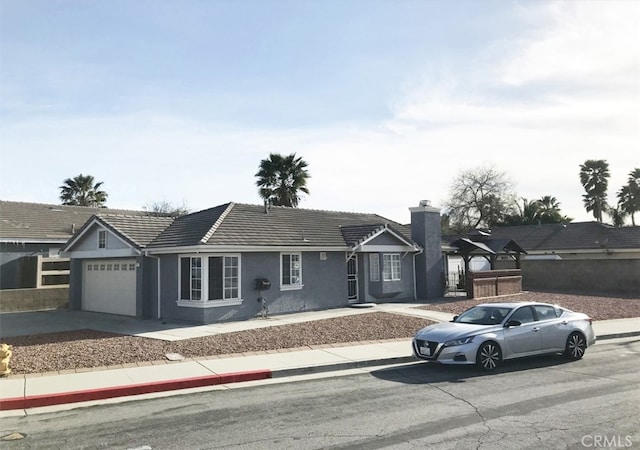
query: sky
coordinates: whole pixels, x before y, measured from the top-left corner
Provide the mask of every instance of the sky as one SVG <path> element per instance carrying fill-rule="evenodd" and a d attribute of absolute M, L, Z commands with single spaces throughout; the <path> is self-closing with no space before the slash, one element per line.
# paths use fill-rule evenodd
<path fill-rule="evenodd" d="M 296 154 L 308 162 L 310 195 L 303 195 L 300 208 L 373 213 L 408 224 L 411 208 L 424 199 L 441 208 L 455 179 L 464 170 L 492 167 L 509 177 L 518 196 L 531 200 L 552 194 L 560 203 L 562 212 L 578 221 L 595 220 L 583 207 L 578 166 L 589 159 L 604 159 L 610 164 L 609 199 L 611 204 L 631 171 L 640 166 L 640 2 L 633 0 L 585 1 L 443 0 L 148 0 L 0 0 L 0 200 L 59 204 L 60 184 L 79 174 L 92 175 L 108 194 L 107 207 L 139 210 L 162 201 L 196 211 L 228 202 L 262 204 L 255 183 L 259 163 L 271 153 Z"/>

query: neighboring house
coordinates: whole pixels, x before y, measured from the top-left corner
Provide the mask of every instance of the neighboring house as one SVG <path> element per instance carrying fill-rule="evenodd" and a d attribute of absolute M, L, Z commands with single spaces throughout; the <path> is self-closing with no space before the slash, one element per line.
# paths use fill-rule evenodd
<path fill-rule="evenodd" d="M 142 317 L 210 323 L 255 317 L 266 304 L 270 313 L 283 313 L 339 307 L 351 303 L 440 297 L 442 293 L 442 260 L 439 210 L 423 202 L 419 207 L 411 208 L 411 226 L 402 225 L 377 215 L 229 203 L 174 219 L 104 214 L 94 215 L 62 249 L 71 259 L 70 308 Z"/>
<path fill-rule="evenodd" d="M 140 215 L 148 212 L 115 210 L 107 209 L 7 201 L 0 201 L 0 289 L 14 289 L 37 288 L 52 286 L 64 286 L 68 284 L 69 274 L 69 260 L 59 255 L 60 250 L 72 236 L 93 215 L 100 212 Z"/>
<path fill-rule="evenodd" d="M 616 227 L 596 222 L 578 222 L 565 224 L 550 224 L 498 227 L 491 230 L 490 237 L 496 239 L 511 239 L 517 242 L 528 254 L 522 258 L 531 260 L 544 258 L 553 259 L 640 259 L 640 226 L 630 227 Z"/>
<path fill-rule="evenodd" d="M 521 264 L 524 289 L 535 290 L 579 291 L 592 293 L 640 296 L 640 227 L 616 227 L 596 222 L 579 222 L 564 224 L 550 224 L 498 227 L 485 234 L 485 238 L 501 241 L 512 240 L 527 252 L 521 256 Z M 516 262 L 508 256 L 497 256 L 496 269 L 516 268 Z M 453 242 L 457 237 L 443 237 L 443 242 Z M 478 270 L 472 265 L 470 270 Z"/>

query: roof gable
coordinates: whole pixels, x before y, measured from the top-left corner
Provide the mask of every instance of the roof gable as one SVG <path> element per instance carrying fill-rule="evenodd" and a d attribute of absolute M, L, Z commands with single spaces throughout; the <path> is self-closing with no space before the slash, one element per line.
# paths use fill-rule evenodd
<path fill-rule="evenodd" d="M 143 216 L 107 215 L 94 215 L 87 221 L 73 238 L 69 240 L 63 249 L 66 252 L 72 251 L 83 239 L 90 231 L 96 227 L 105 228 L 124 242 L 132 247 L 139 249 L 145 248 L 151 241 L 172 223 L 174 219 L 169 217 Z"/>
<path fill-rule="evenodd" d="M 345 242 L 348 246 L 354 248 L 358 246 L 362 246 L 372 242 L 376 239 L 383 235 L 389 235 L 401 245 L 415 246 L 417 245 L 407 238 L 401 233 L 395 230 L 385 223 L 385 224 L 360 225 L 350 226 L 344 226 L 340 228 Z"/>

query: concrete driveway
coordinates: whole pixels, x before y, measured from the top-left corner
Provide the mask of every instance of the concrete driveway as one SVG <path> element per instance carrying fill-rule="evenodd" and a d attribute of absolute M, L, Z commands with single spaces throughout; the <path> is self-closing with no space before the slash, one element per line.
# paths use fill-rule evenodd
<path fill-rule="evenodd" d="M 39 311 L 4 313 L 0 314 L 0 338 L 40 334 L 87 329 L 130 335 L 193 326 L 193 324 L 164 323 L 159 320 L 144 320 L 131 317 L 73 310 L 52 310 L 50 311 Z"/>

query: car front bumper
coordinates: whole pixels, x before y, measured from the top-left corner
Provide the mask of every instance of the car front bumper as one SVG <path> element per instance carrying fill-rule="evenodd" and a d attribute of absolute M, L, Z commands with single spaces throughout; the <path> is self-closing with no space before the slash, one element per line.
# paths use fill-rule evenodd
<path fill-rule="evenodd" d="M 478 345 L 473 342 L 468 344 L 453 346 L 445 346 L 441 343 L 436 343 L 413 338 L 412 344 L 413 356 L 418 359 L 422 360 L 447 364 L 475 364 L 476 357 L 478 349 Z M 429 348 L 428 352 L 424 351 L 425 348 Z"/>

